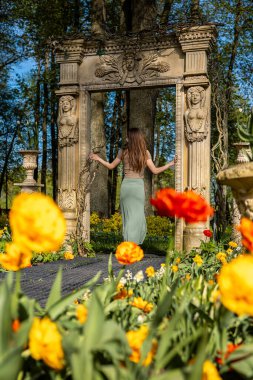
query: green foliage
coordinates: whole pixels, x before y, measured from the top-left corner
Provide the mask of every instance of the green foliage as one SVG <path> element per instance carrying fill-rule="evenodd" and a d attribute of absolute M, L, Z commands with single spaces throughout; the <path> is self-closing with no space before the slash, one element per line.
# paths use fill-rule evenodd
<path fill-rule="evenodd" d="M 120 213 L 116 213 L 110 218 L 100 218 L 97 213 L 93 212 L 90 219 L 91 227 L 91 239 L 93 248 L 97 252 L 109 253 L 115 250 L 117 245 L 122 241 L 122 221 Z M 149 216 L 146 218 L 147 224 L 147 235 L 142 246 L 146 253 L 166 254 L 168 248 L 173 242 L 174 225 L 169 219 L 158 216 Z"/>
<path fill-rule="evenodd" d="M 94 233 L 101 233 L 101 232 L 106 234 L 110 233 L 114 233 L 115 235 L 119 235 L 122 230 L 122 219 L 120 214 L 116 213 L 109 218 L 100 218 L 97 213 L 93 212 L 90 219 L 91 232 Z M 147 235 L 150 236 L 162 237 L 170 235 L 173 233 L 173 223 L 168 218 L 164 218 L 159 216 L 147 216 L 146 220 L 147 222 Z"/>
<path fill-rule="evenodd" d="M 237 127 L 238 136 L 240 140 L 241 141 L 249 142 L 253 147 L 253 109 L 252 107 L 251 113 L 248 118 L 248 121 L 246 127 L 239 124 L 241 123 L 238 120 Z"/>
<path fill-rule="evenodd" d="M 12 273 L 7 276 L 0 286 L 0 378 L 17 379 L 47 378 L 58 380 L 82 380 L 84 372 L 87 380 L 101 379 L 106 380 L 140 380 L 144 379 L 159 380 L 201 380 L 203 362 L 207 359 L 216 364 L 223 379 L 227 379 L 228 374 L 238 378 L 252 379 L 253 375 L 253 359 L 252 352 L 253 336 L 250 317 L 239 318 L 224 308 L 219 300 L 214 298 L 214 293 L 217 289 L 215 278 L 222 264 L 216 257 L 218 251 L 226 252 L 228 261 L 242 252 L 233 244 L 216 246 L 212 240 L 208 242 L 203 241 L 200 249 L 185 255 L 171 250 L 163 266 L 151 276 L 144 277 L 124 269 L 115 277 L 109 261 L 107 278 L 104 283 L 97 285 L 100 273 L 81 288 L 63 298 L 61 294 L 62 271 L 58 272 L 48 298 L 45 308 L 40 307 L 35 301 L 23 295 L 20 291 L 20 273 L 16 276 L 14 290 Z M 65 368 L 60 371 L 51 370 L 43 361 L 32 358 L 29 348 L 28 336 L 34 316 L 42 317 L 47 316 L 56 323 L 62 338 L 65 360 Z M 148 326 L 149 333 L 141 348 L 139 360 L 135 363 L 130 360 L 131 351 L 126 334 L 129 331 L 136 331 L 143 325 Z M 130 304 L 139 296 L 154 306 L 148 313 L 136 306 Z M 88 320 L 84 323 L 78 322 L 77 313 L 78 305 L 85 305 L 88 311 Z M 141 364 L 155 343 L 157 347 L 152 354 L 154 358 L 147 367 Z M 228 343 L 241 345 L 234 352 L 226 353 Z M 117 297 L 122 288 L 133 292 L 127 297 Z M 16 333 L 12 329 L 12 322 L 17 319 L 20 321 L 20 328 Z M 193 260 L 197 253 L 202 256 L 203 262 L 199 267 Z M 227 246 L 231 246 L 231 251 L 227 252 Z M 191 278 L 187 278 L 185 274 L 190 274 Z M 172 268 L 177 265 L 177 272 Z"/>

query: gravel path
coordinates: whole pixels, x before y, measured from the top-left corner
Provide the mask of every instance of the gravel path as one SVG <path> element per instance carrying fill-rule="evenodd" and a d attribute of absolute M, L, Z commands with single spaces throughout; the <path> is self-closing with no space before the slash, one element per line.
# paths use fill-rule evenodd
<path fill-rule="evenodd" d="M 63 260 L 55 262 L 40 264 L 22 270 L 21 277 L 21 288 L 25 294 L 37 300 L 41 306 L 45 305 L 51 287 L 59 268 L 62 267 L 63 271 L 62 290 L 62 294 L 66 295 L 79 288 L 101 271 L 100 283 L 106 277 L 108 276 L 108 261 L 109 255 L 99 254 L 93 258 L 88 258 L 76 257 L 75 259 L 67 261 Z M 159 256 L 152 254 L 146 254 L 141 262 L 138 262 L 129 266 L 129 268 L 134 275 L 140 270 L 144 271 L 148 266 L 152 266 L 157 270 L 165 260 L 165 257 Z M 114 273 L 117 274 L 122 267 L 113 256 L 112 263 Z M 5 276 L 7 272 L 0 272 L 0 283 Z"/>

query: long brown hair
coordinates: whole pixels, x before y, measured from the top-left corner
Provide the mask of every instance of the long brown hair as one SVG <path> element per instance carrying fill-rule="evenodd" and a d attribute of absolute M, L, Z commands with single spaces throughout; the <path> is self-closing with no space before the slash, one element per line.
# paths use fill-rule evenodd
<path fill-rule="evenodd" d="M 139 173 L 143 170 L 146 164 L 147 158 L 147 147 L 144 135 L 139 128 L 132 128 L 127 131 L 127 136 L 128 140 L 126 146 L 124 150 L 124 155 L 128 154 L 129 165 L 132 170 Z"/>

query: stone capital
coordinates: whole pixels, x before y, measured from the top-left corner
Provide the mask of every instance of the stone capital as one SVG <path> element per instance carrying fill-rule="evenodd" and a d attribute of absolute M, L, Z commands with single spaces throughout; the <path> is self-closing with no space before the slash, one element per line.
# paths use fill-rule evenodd
<path fill-rule="evenodd" d="M 210 24 L 210 25 L 195 26 L 181 29 L 177 32 L 179 42 L 180 42 L 183 52 L 204 51 L 209 51 L 216 38 L 217 34 L 215 25 Z"/>
<path fill-rule="evenodd" d="M 79 87 L 76 85 L 65 85 L 67 86 L 61 85 L 60 89 L 59 90 L 55 90 L 55 94 L 60 97 L 61 96 L 65 95 L 69 95 L 78 96 L 79 94 Z"/>
<path fill-rule="evenodd" d="M 55 52 L 56 50 L 56 62 L 59 63 L 64 64 L 75 63 L 80 64 L 82 61 L 85 54 L 84 49 L 84 40 L 82 39 L 78 39 L 74 40 L 66 40 L 62 42 L 57 42 Z"/>

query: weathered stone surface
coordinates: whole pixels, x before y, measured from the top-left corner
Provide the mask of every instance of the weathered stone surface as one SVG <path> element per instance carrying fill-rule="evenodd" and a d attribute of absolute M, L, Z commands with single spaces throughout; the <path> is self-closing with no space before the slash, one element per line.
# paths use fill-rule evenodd
<path fill-rule="evenodd" d="M 245 216 L 253 220 L 253 162 L 249 162 L 247 163 L 238 164 L 222 171 L 218 173 L 217 177 L 217 181 L 224 185 L 231 186 L 233 194 L 237 203 L 239 210 L 242 216 Z"/>
<path fill-rule="evenodd" d="M 176 85 L 176 152 L 178 156 L 178 161 L 176 165 L 176 189 L 180 191 L 191 189 L 197 191 L 209 201 L 210 163 L 210 135 L 209 131 L 210 121 L 210 85 L 207 74 L 208 53 L 216 36 L 216 30 L 214 25 L 203 25 L 194 27 L 182 28 L 175 34 L 157 36 L 143 35 L 141 39 L 135 36 L 100 41 L 82 39 L 68 40 L 57 46 L 57 61 L 60 65 L 60 88 L 56 93 L 61 96 L 73 96 L 76 100 L 76 118 L 79 122 L 79 135 L 70 147 L 67 136 L 59 135 L 60 140 L 64 145 L 65 157 L 60 158 L 59 175 L 59 198 L 64 203 L 65 213 L 68 218 L 68 229 L 72 231 L 75 227 L 76 205 L 70 200 L 78 185 L 78 175 L 84 166 L 90 151 L 90 91 L 101 91 L 118 89 L 151 88 L 162 86 Z M 177 249 L 183 249 L 183 233 L 187 235 L 187 250 L 196 245 L 197 240 L 200 244 L 200 236 L 199 229 L 203 227 L 208 228 L 209 223 L 191 229 L 191 234 L 185 227 L 183 221 L 176 221 L 175 245 Z M 85 238 L 89 240 L 89 194 L 86 194 L 86 202 L 85 215 L 83 221 Z M 200 93 L 200 101 L 193 105 L 193 93 Z M 71 135 L 75 128 L 70 131 Z"/>

